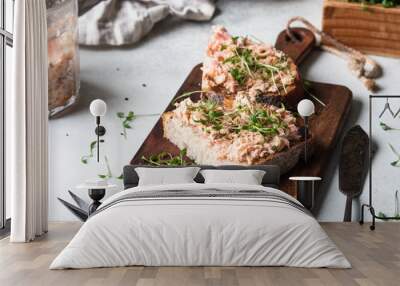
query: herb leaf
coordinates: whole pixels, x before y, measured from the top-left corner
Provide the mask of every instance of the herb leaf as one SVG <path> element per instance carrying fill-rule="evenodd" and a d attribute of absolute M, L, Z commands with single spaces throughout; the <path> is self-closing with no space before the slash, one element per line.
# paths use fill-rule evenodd
<path fill-rule="evenodd" d="M 132 129 L 132 127 L 130 124 L 132 121 L 136 119 L 136 116 L 134 112 L 133 111 L 129 111 L 125 116 L 125 113 L 123 112 L 117 112 L 117 117 L 123 121 L 121 122 L 123 129 L 123 133 L 122 133 L 125 139 L 127 139 L 127 129 Z"/>
<path fill-rule="evenodd" d="M 384 212 L 379 212 L 378 214 L 378 218 L 383 220 L 387 220 L 387 218 L 386 214 L 382 213 Z"/>
<path fill-rule="evenodd" d="M 381 121 L 380 123 L 380 127 L 385 131 L 400 131 L 400 129 L 394 128 Z"/>
<path fill-rule="evenodd" d="M 245 82 L 247 78 L 246 73 L 242 70 L 238 68 L 233 68 L 229 70 L 229 71 L 233 78 L 237 81 L 239 85 L 244 85 Z"/>
<path fill-rule="evenodd" d="M 394 148 L 392 144 L 389 143 L 389 146 L 393 153 L 397 156 L 397 160 L 390 163 L 390 165 L 392 165 L 394 167 L 400 167 L 400 155 L 398 151 Z"/>
<path fill-rule="evenodd" d="M 94 150 L 95 150 L 97 145 L 97 141 L 92 141 L 89 145 L 89 154 L 87 155 L 81 156 L 81 163 L 86 164 L 88 163 L 89 159 L 90 159 L 94 157 Z M 100 141 L 100 143 L 104 142 L 105 141 Z"/>
<path fill-rule="evenodd" d="M 288 66 L 281 63 L 283 62 L 279 62 L 273 65 L 264 63 L 258 58 L 256 53 L 252 50 L 248 48 L 238 47 L 234 48 L 235 55 L 225 59 L 223 63 L 230 65 L 229 72 L 235 80 L 240 86 L 244 85 L 247 81 L 248 78 L 253 78 L 257 72 L 266 80 L 271 81 L 279 93 L 281 86 L 283 90 L 286 94 L 287 93 L 283 78 L 280 72 L 284 70 L 288 71 Z M 283 59 L 285 61 L 288 59 L 284 56 Z M 234 41 L 235 45 L 237 43 Z"/>
<path fill-rule="evenodd" d="M 351 2 L 360 3 L 363 10 L 368 10 L 366 5 L 383 4 L 381 5 L 385 8 L 391 8 L 395 7 L 400 4 L 400 1 L 398 0 L 347 0 L 347 2 Z"/>
<path fill-rule="evenodd" d="M 126 119 L 130 121 L 134 119 L 135 117 L 135 115 L 133 111 L 129 111 L 127 117 L 126 115 Z"/>
<path fill-rule="evenodd" d="M 141 159 L 145 162 L 151 164 L 149 165 L 161 166 L 165 165 L 170 166 L 181 166 L 192 165 L 193 162 L 185 160 L 184 156 L 185 157 L 187 153 L 187 149 L 182 149 L 177 156 L 173 156 L 171 153 L 165 152 L 165 151 L 158 154 L 152 155 L 148 157 L 142 156 L 143 157 Z"/>
<path fill-rule="evenodd" d="M 326 107 L 326 104 L 311 92 L 312 86 L 311 82 L 309 80 L 303 79 L 303 87 L 307 94 L 316 101 L 323 106 Z"/>
<path fill-rule="evenodd" d="M 193 94 L 198 93 L 203 93 L 203 91 L 201 90 L 195 90 L 197 91 L 192 91 L 184 93 L 178 96 L 173 100 L 172 104 L 174 104 L 181 99 L 188 97 L 189 97 Z"/>
<path fill-rule="evenodd" d="M 281 131 L 285 132 L 288 127 L 287 123 L 275 112 L 260 106 L 256 106 L 251 108 L 247 106 L 239 106 L 234 109 L 226 113 L 221 105 L 211 100 L 206 100 L 197 102 L 190 106 L 188 106 L 188 109 L 197 113 L 196 118 L 192 118 L 192 122 L 203 125 L 204 130 L 208 133 L 213 133 L 219 137 L 234 133 L 238 134 L 242 131 L 247 131 L 259 133 L 265 137 L 271 137 L 278 134 Z M 286 109 L 283 105 L 281 108 Z"/>

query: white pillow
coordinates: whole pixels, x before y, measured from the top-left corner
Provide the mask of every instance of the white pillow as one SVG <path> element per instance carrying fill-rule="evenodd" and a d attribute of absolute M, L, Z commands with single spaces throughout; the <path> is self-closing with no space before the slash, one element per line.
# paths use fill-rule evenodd
<path fill-rule="evenodd" d="M 139 179 L 138 185 L 141 186 L 155 185 L 174 184 L 194 183 L 194 179 L 201 168 L 197 167 L 193 167 L 171 168 L 152 168 L 138 167 L 134 169 L 138 175 Z"/>
<path fill-rule="evenodd" d="M 206 184 L 215 183 L 230 183 L 241 184 L 258 185 L 262 185 L 262 180 L 266 172 L 261 170 L 225 170 L 211 169 L 207 169 L 200 172 L 204 178 Z"/>

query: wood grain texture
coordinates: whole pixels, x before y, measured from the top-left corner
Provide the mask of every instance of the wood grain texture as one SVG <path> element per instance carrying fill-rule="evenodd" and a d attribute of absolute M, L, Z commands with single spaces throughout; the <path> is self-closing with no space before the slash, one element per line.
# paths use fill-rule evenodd
<path fill-rule="evenodd" d="M 287 35 L 285 31 L 280 32 L 275 45 L 278 49 L 283 51 L 291 57 L 297 65 L 309 54 L 309 52 L 315 47 L 315 39 L 313 33 L 306 29 L 302 28 L 294 28 L 293 31 L 298 41 L 293 42 Z M 163 131 L 162 120 L 160 118 L 131 161 L 131 164 L 144 164 L 143 160 L 141 159 L 143 156 L 148 157 L 165 151 L 175 155 L 179 153 L 178 148 L 163 136 Z M 177 97 L 184 93 L 199 90 L 201 89 L 201 77 L 202 79 L 201 63 L 200 65 L 195 66 L 173 98 L 171 102 L 164 112 L 170 111 L 174 109 L 173 103 Z M 300 98 L 304 97 L 304 93 L 301 80 L 293 91 L 299 94 Z M 278 154 L 274 162 L 280 159 L 279 157 L 283 157 L 284 160 L 291 161 L 285 158 L 285 154 Z M 194 94 L 189 97 L 195 101 L 199 99 L 199 94 Z M 292 148 L 302 148 L 303 143 L 300 143 Z"/>
<path fill-rule="evenodd" d="M 324 171 L 328 164 L 332 150 L 335 146 L 342 130 L 351 106 L 352 94 L 350 90 L 344 86 L 312 82 L 311 92 L 319 97 L 327 106 L 323 109 L 321 105 L 316 104 L 316 114 L 310 119 L 310 131 L 313 137 L 313 147 L 315 156 L 310 160 L 306 167 L 301 161 L 294 169 L 282 177 L 282 182 L 281 189 L 285 192 L 296 197 L 297 193 L 294 182 L 289 181 L 289 176 L 323 176 Z M 315 44 L 315 39 L 312 33 L 306 29 L 300 28 L 293 29 L 295 36 L 302 40 L 298 42 L 293 42 L 287 37 L 285 32 L 280 33 L 277 39 L 275 46 L 289 55 L 298 65 L 311 52 Z M 163 131 L 161 119 L 160 118 L 131 161 L 131 165 L 144 164 L 141 156 L 148 156 L 165 151 L 175 155 L 179 153 L 178 148 L 173 144 L 163 137 Z M 199 63 L 190 73 L 174 97 L 175 98 L 183 93 L 201 89 L 201 66 Z M 171 104 L 167 107 L 166 111 L 170 111 L 175 107 Z M 194 101 L 198 95 L 192 95 L 191 97 Z M 318 192 L 316 197 L 322 196 L 322 192 Z"/>
<path fill-rule="evenodd" d="M 292 196 L 297 196 L 295 184 L 288 179 L 291 176 L 322 176 L 326 166 L 329 162 L 332 150 L 336 144 L 350 110 L 352 98 L 352 92 L 344 86 L 312 82 L 311 92 L 319 97 L 327 106 L 323 108 L 321 105 L 316 103 L 316 114 L 310 118 L 310 133 L 312 134 L 313 148 L 315 156 L 310 160 L 306 166 L 300 162 L 294 169 L 282 177 L 281 189 Z M 287 36 L 285 31 L 281 32 L 278 37 L 275 46 L 290 56 L 298 65 L 311 52 L 315 44 L 315 39 L 312 33 L 306 29 L 302 28 L 296 28 L 292 30 L 300 41 L 296 42 L 292 42 Z M 175 155 L 179 154 L 179 149 L 168 140 L 163 137 L 163 130 L 161 118 L 160 118 L 131 161 L 131 165 L 144 164 L 142 156 L 148 157 L 151 155 L 165 151 Z M 184 93 L 201 89 L 201 64 L 198 64 L 190 73 L 165 111 L 172 111 L 174 99 Z M 198 94 L 190 96 L 194 100 L 198 99 Z M 323 195 L 319 191 L 316 197 Z"/>
<path fill-rule="evenodd" d="M 353 268 L 348 270 L 336 269 L 315 269 L 280 267 L 130 267 L 108 268 L 77 270 L 48 270 L 49 265 L 52 261 L 67 244 L 80 227 L 81 223 L 49 223 L 49 233 L 31 243 L 25 244 L 10 244 L 8 238 L 0 241 L 0 286 L 45 286 L 49 285 L 66 286 L 80 285 L 85 286 L 91 285 L 100 286 L 120 285 L 141 286 L 167 286 L 194 285 L 205 286 L 214 285 L 241 286 L 296 285 L 300 286 L 319 285 L 398 286 L 400 269 L 400 223 L 378 223 L 376 231 L 371 232 L 367 225 L 361 226 L 356 223 L 322 223 L 323 228 L 351 262 Z"/>
<path fill-rule="evenodd" d="M 323 31 L 333 36 L 345 44 L 364 52 L 379 55 L 400 57 L 400 8 L 384 8 L 380 5 L 371 5 L 363 6 L 358 3 L 347 3 L 342 1 L 332 0 L 325 0 L 323 8 L 323 21 L 322 25 Z"/>
<path fill-rule="evenodd" d="M 316 41 L 314 36 L 312 32 L 304 28 L 290 28 L 296 39 L 296 42 L 287 35 L 286 30 L 282 31 L 278 36 L 275 45 L 276 49 L 283 51 L 290 57 L 292 58 L 297 65 L 301 64 L 301 63 L 313 49 L 315 46 Z"/>
<path fill-rule="evenodd" d="M 294 176 L 311 176 L 324 177 L 324 172 L 330 161 L 334 147 L 335 148 L 351 108 L 352 97 L 352 93 L 347 87 L 336 85 L 323 83 L 311 82 L 312 93 L 325 103 L 326 107 L 316 104 L 316 113 L 309 120 L 310 131 L 313 136 L 313 154 L 306 166 L 303 162 L 299 162 L 295 168 L 282 177 L 281 190 L 297 197 L 295 184 L 287 178 Z M 317 202 L 323 194 L 322 192 L 316 192 Z"/>

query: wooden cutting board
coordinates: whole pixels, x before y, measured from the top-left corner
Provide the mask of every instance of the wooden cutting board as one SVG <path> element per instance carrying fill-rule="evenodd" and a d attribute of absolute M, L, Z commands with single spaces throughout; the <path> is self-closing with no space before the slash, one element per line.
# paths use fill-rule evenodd
<path fill-rule="evenodd" d="M 311 158 L 306 166 L 300 161 L 295 168 L 281 178 L 281 189 L 289 194 L 293 196 L 297 196 L 294 183 L 287 179 L 291 176 L 323 176 L 323 173 L 327 166 L 344 125 L 351 107 L 352 93 L 349 89 L 343 86 L 331 84 L 311 82 L 311 92 L 326 104 L 326 108 L 315 102 L 316 112 L 310 119 L 310 131 L 313 137 L 314 143 L 314 156 Z M 281 32 L 275 44 L 276 48 L 283 51 L 287 54 L 299 65 L 302 61 L 315 46 L 315 39 L 313 34 L 309 30 L 302 28 L 293 29 L 298 40 L 297 42 L 292 42 L 286 35 L 285 31 Z M 165 151 L 174 154 L 179 154 L 178 148 L 173 144 L 163 137 L 163 130 L 161 118 L 160 118 L 131 161 L 130 164 L 145 164 L 142 160 L 142 156 L 148 156 Z M 195 66 L 182 85 L 176 94 L 174 98 L 184 93 L 201 89 L 201 64 Z M 172 101 L 165 111 L 169 111 L 173 109 Z M 198 95 L 193 95 L 193 100 Z"/>

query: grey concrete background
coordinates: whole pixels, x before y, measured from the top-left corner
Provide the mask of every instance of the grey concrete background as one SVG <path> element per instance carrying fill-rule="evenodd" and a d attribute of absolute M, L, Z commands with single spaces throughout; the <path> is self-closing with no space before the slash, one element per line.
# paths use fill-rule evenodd
<path fill-rule="evenodd" d="M 217 24 L 225 25 L 232 34 L 243 35 L 250 34 L 273 44 L 279 32 L 283 30 L 289 18 L 299 15 L 304 16 L 319 27 L 321 26 L 322 8 L 322 0 L 272 0 L 266 1 L 256 0 L 254 1 L 218 1 L 219 12 L 211 22 L 203 23 L 179 21 L 171 18 L 158 24 L 152 32 L 140 43 L 130 47 L 107 49 L 98 49 L 80 48 L 81 68 L 81 81 L 80 102 L 70 113 L 58 119 L 51 120 L 49 125 L 50 165 L 49 220 L 74 220 L 73 216 L 57 201 L 56 197 L 68 198 L 67 191 L 87 179 L 96 178 L 98 173 L 104 173 L 105 168 L 104 161 L 99 164 L 93 159 L 85 166 L 80 161 L 80 157 L 89 152 L 89 144 L 94 138 L 95 121 L 88 109 L 91 100 L 98 98 L 104 99 L 108 105 L 108 111 L 103 121 L 107 131 L 101 151 L 102 155 L 107 155 L 114 176 L 120 175 L 123 165 L 129 162 L 159 117 L 155 114 L 161 113 L 174 95 L 194 65 L 202 61 L 211 26 Z M 368 92 L 362 85 L 348 70 L 344 61 L 325 52 L 315 51 L 300 68 L 305 78 L 316 81 L 345 85 L 353 91 L 354 97 L 353 107 L 346 128 L 359 124 L 367 131 L 368 125 Z M 343 217 L 345 198 L 338 190 L 338 180 L 337 163 L 338 149 L 336 149 L 322 187 L 327 192 L 317 216 L 320 221 L 340 221 Z M 376 196 L 377 208 L 388 213 L 393 212 L 393 198 L 394 190 L 400 183 L 398 172 L 384 162 L 375 175 L 376 184 L 382 186 Z M 399 59 L 375 57 L 383 67 L 386 74 L 378 83 L 383 87 L 381 94 L 400 93 L 399 66 Z M 116 112 L 127 112 L 131 110 L 140 115 L 134 122 L 126 140 L 120 134 L 122 130 L 121 123 L 116 116 Z M 367 184 L 360 201 L 367 201 Z M 387 146 L 387 142 L 378 140 L 377 145 Z M 354 217 L 358 216 L 357 202 L 355 202 Z M 86 191 L 75 191 L 86 198 Z M 108 193 L 115 193 L 120 187 Z M 112 180 L 120 185 L 120 180 Z"/>

